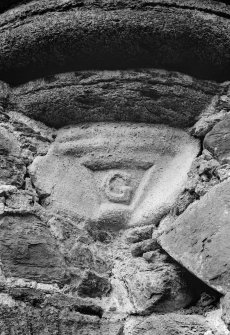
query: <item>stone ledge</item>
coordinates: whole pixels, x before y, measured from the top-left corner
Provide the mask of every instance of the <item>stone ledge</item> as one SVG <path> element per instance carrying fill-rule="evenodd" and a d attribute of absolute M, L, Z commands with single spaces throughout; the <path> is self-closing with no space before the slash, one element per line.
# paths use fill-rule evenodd
<path fill-rule="evenodd" d="M 221 86 L 212 82 L 197 80 L 185 75 L 159 70 L 147 70 L 109 71 L 74 72 L 56 75 L 33 81 L 13 89 L 9 101 L 9 109 L 13 108 L 28 116 L 41 121 L 50 126 L 59 128 L 65 125 L 83 122 L 112 121 L 124 121 L 158 123 L 163 123 L 179 127 L 191 127 L 212 102 L 214 96 L 218 95 L 222 90 Z"/>
<path fill-rule="evenodd" d="M 91 5 L 87 2 L 81 2 L 74 5 L 72 1 L 53 1 L 48 7 L 46 2 L 36 2 L 18 7 L 0 16 L 0 41 L 1 45 L 0 58 L 0 77 L 10 83 L 18 83 L 25 82 L 31 79 L 55 73 L 74 70 L 89 69 L 108 69 L 148 67 L 166 68 L 190 74 L 202 78 L 222 81 L 228 78 L 230 67 L 228 52 L 230 46 L 229 29 L 228 21 L 230 16 L 229 8 L 225 5 L 209 1 L 205 7 L 204 2 L 200 1 L 169 1 L 170 0 L 146 2 L 147 6 L 140 5 L 140 1 L 122 3 L 117 6 L 101 2 L 99 6 Z"/>

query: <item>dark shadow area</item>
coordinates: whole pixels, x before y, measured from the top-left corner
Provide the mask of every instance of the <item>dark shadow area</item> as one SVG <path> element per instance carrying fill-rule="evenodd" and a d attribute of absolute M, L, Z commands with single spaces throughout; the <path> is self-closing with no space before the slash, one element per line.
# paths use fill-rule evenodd
<path fill-rule="evenodd" d="M 219 307 L 220 300 L 223 295 L 218 292 L 210 287 L 205 283 L 190 272 L 180 264 L 173 259 L 168 255 L 168 262 L 173 264 L 177 264 L 181 269 L 181 273 L 187 283 L 188 283 L 194 298 L 192 302 L 186 307 L 181 310 L 182 313 L 189 314 L 195 314 L 204 315 L 208 312 Z M 163 249 L 162 252 L 166 252 Z"/>
<path fill-rule="evenodd" d="M 226 66 L 224 69 L 213 66 L 210 64 L 191 64 L 188 66 L 187 60 L 179 64 L 171 64 L 157 63 L 145 57 L 138 56 L 137 59 L 130 59 L 129 61 L 125 54 L 124 57 L 112 57 L 109 59 L 105 56 L 102 55 L 98 58 L 95 54 L 94 57 L 79 58 L 77 64 L 73 62 L 67 62 L 61 65 L 50 64 L 41 67 L 28 64 L 28 67 L 24 67 L 17 69 L 13 68 L 8 70 L 0 70 L 0 78 L 9 84 L 13 87 L 34 80 L 44 77 L 52 76 L 58 73 L 77 71 L 111 70 L 135 70 L 138 68 L 146 69 L 151 68 L 162 68 L 168 71 L 174 71 L 189 75 L 197 79 L 204 80 L 209 80 L 221 83 L 229 79 L 230 73 L 230 65 Z M 100 60 L 106 58 L 103 62 Z"/>
<path fill-rule="evenodd" d="M 24 4 L 29 2 L 32 0 L 23 0 L 25 1 L 19 0 L 2 0 L 0 4 L 0 13 L 4 12 L 4 11 L 14 7 L 20 4 Z"/>

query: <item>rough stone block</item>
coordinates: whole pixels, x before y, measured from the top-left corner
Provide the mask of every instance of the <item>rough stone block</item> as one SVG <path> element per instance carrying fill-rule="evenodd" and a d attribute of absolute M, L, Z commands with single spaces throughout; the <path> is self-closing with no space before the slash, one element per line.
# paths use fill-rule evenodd
<path fill-rule="evenodd" d="M 39 282 L 57 283 L 61 285 L 66 281 L 66 268 L 64 260 L 56 244 L 55 240 L 51 235 L 49 231 L 41 221 L 35 217 L 30 215 L 26 216 L 7 216 L 1 219 L 0 230 L 0 255 L 4 273 L 6 277 L 15 277 L 29 279 Z"/>
<path fill-rule="evenodd" d="M 230 182 L 226 181 L 214 187 L 198 201 L 189 206 L 186 211 L 173 222 L 164 227 L 164 232 L 159 236 L 158 240 L 163 249 L 172 257 L 190 271 L 203 281 L 221 293 L 226 293 L 230 288 L 230 263 L 229 259 L 230 251 L 230 227 L 229 223 L 230 219 Z"/>
<path fill-rule="evenodd" d="M 210 132 L 205 136 L 204 143 L 204 148 L 208 149 L 220 162 L 222 164 L 229 164 L 230 162 L 230 118 L 226 117 L 225 119 L 216 124 Z"/>

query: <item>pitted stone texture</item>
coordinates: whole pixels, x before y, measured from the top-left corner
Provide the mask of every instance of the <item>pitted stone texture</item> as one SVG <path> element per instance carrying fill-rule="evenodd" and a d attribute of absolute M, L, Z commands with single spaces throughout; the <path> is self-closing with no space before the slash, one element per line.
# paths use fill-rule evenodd
<path fill-rule="evenodd" d="M 222 81 L 228 79 L 228 75 L 230 66 L 228 52 L 230 42 L 229 37 L 229 7 L 214 1 L 191 0 L 187 1 L 180 0 L 126 1 L 88 1 L 58 0 L 56 1 L 35 1 L 18 7 L 1 15 L 0 32 L 0 43 L 2 47 L 0 53 L 1 64 L 0 69 L 0 77 L 7 82 L 16 83 L 25 82 L 32 79 L 51 74 L 73 70 L 98 68 L 103 69 L 131 68 L 144 67 L 167 68 L 200 77 Z"/>
<path fill-rule="evenodd" d="M 26 168 L 23 160 L 21 156 L 21 149 L 20 144 L 14 133 L 10 130 L 2 126 L 0 128 L 0 185 L 11 184 L 20 187 L 24 184 L 24 176 L 26 172 Z"/>
<path fill-rule="evenodd" d="M 162 216 L 168 212 L 183 189 L 193 160 L 199 152 L 199 143 L 184 131 L 160 125 L 156 126 L 143 124 L 101 123 L 77 126 L 60 130 L 56 140 L 46 156 L 36 158 L 30 168 L 30 173 L 38 193 L 43 197 L 47 197 L 44 206 L 51 210 L 69 213 L 78 217 L 82 222 L 91 221 L 93 226 L 97 223 L 102 229 L 117 230 L 130 226 L 134 226 L 158 223 Z"/>
<path fill-rule="evenodd" d="M 190 204 L 199 199 L 207 193 L 214 186 L 227 179 L 230 175 L 230 166 L 221 166 L 217 160 L 213 158 L 212 154 L 207 150 L 203 150 L 202 154 L 197 157 L 193 162 L 192 166 L 188 174 L 187 183 L 186 181 L 185 191 L 181 194 L 177 200 L 176 204 L 173 209 L 173 214 L 177 216 L 181 214 Z"/>
<path fill-rule="evenodd" d="M 199 116 L 206 110 L 220 90 L 220 86 L 211 82 L 197 80 L 185 75 L 161 70 L 143 70 L 136 71 L 105 71 L 77 72 L 61 74 L 31 82 L 13 89 L 9 102 L 9 108 L 13 108 L 50 126 L 59 127 L 70 124 L 95 121 L 124 121 L 158 123 L 162 123 L 178 127 L 191 126 Z"/>
<path fill-rule="evenodd" d="M 222 164 L 229 164 L 230 162 L 230 117 L 228 116 L 214 126 L 212 130 L 205 136 L 204 143 L 204 147 L 210 151 L 220 162 Z"/>
<path fill-rule="evenodd" d="M 8 99 L 10 92 L 10 88 L 7 83 L 0 81 L 0 112 L 4 111 L 5 106 L 6 107 L 8 100 Z"/>
<path fill-rule="evenodd" d="M 48 306 L 41 308 L 32 307 L 29 305 L 23 304 L 20 306 L 8 306 L 0 307 L 0 327 L 2 334 L 8 334 L 12 333 L 16 335 L 24 334 L 25 335 L 76 335 L 99 335 L 103 334 L 110 335 L 122 335 L 123 321 L 110 321 L 101 319 L 97 316 L 88 314 L 89 310 L 83 308 L 84 313 L 73 310 L 78 306 L 73 306 L 61 310 L 52 306 Z"/>
<path fill-rule="evenodd" d="M 0 326 L 2 334 L 9 334 L 9 332 L 16 334 L 30 335 L 32 333 L 35 335 L 42 335 L 46 334 L 53 335 L 69 335 L 73 334 L 86 335 L 100 335 L 100 320 L 98 317 L 89 315 L 83 315 L 80 313 L 73 310 L 65 309 L 61 311 L 55 307 L 49 306 L 45 308 L 32 308 L 24 304 L 22 306 L 14 307 L 0 306 Z"/>
<path fill-rule="evenodd" d="M 111 289 L 110 280 L 107 278 L 99 276 L 91 271 L 90 271 L 85 274 L 85 275 L 80 284 L 78 288 L 78 295 L 81 297 L 86 297 L 95 298 L 104 296 L 108 295 L 108 294 Z"/>
<path fill-rule="evenodd" d="M 30 279 L 40 282 L 57 283 L 61 285 L 66 281 L 66 268 L 63 256 L 62 256 L 54 239 L 51 235 L 49 231 L 39 219 L 31 215 L 26 216 L 7 216 L 1 219 L 0 232 L 0 255 L 3 267 L 3 272 L 6 277 L 14 277 Z"/>
<path fill-rule="evenodd" d="M 7 184 L 12 184 L 18 186 L 22 186 L 24 182 L 24 176 L 26 172 L 26 168 L 23 162 L 20 158 L 11 156 L 2 156 L 4 155 L 0 156 L 0 182 L 2 185 Z"/>
<path fill-rule="evenodd" d="M 35 156 L 40 155 L 45 155 L 49 148 L 55 137 L 55 129 L 50 128 L 38 121 L 36 121 L 16 111 L 8 110 L 7 113 L 7 117 L 9 117 L 9 121 L 5 124 L 11 124 L 11 131 L 17 138 L 21 148 L 20 157 L 27 167 L 32 162 Z"/>
<path fill-rule="evenodd" d="M 14 331 L 16 334 L 31 335 L 31 333 L 38 335 L 70 335 L 75 334 L 86 335 L 90 334 L 99 335 L 104 334 L 119 335 L 124 321 L 113 319 L 112 315 L 109 319 L 103 318 L 103 310 L 98 306 L 84 299 L 66 295 L 59 292 L 55 292 L 29 288 L 15 287 L 10 287 L 6 293 L 0 293 L 0 300 L 1 304 L 0 309 L 0 329 L 6 333 Z"/>
<path fill-rule="evenodd" d="M 149 315 L 153 313 L 167 313 L 175 311 L 185 307 L 192 303 L 198 296 L 200 287 L 195 283 L 176 265 L 170 263 L 166 256 L 160 253 L 159 249 L 152 252 L 152 258 L 144 259 L 145 253 L 142 257 L 134 258 L 124 252 L 125 256 L 122 260 L 116 262 L 113 271 L 113 276 L 111 282 L 112 284 L 111 301 L 116 301 L 114 310 L 117 313 L 124 314 Z M 119 255 L 121 251 L 116 253 Z"/>
<path fill-rule="evenodd" d="M 166 224 L 163 234 L 159 236 L 159 243 L 165 251 L 177 261 L 203 281 L 221 293 L 229 291 L 230 286 L 229 276 L 230 270 L 230 264 L 229 260 L 230 248 L 229 240 L 230 234 L 230 227 L 229 223 L 230 217 L 230 209 L 229 205 L 230 191 L 230 182 L 226 181 L 214 187 L 200 200 L 189 206 L 185 212 L 173 223 Z"/>
<path fill-rule="evenodd" d="M 129 0 L 125 1 L 117 0 L 100 0 L 100 2 L 97 0 L 50 0 L 51 1 L 43 0 L 36 0 L 32 2 L 32 0 L 5 0 L 3 5 L 1 4 L 2 7 L 7 8 L 11 5 L 10 2 L 19 5 L 28 5 L 24 6 L 21 6 L 19 12 L 18 10 L 8 11 L 7 15 L 16 15 L 17 17 L 28 12 L 32 14 L 37 13 L 42 13 L 45 9 L 48 11 L 57 10 L 65 10 L 71 8 L 80 8 L 83 10 L 97 9 L 100 8 L 105 10 L 120 9 L 132 8 L 133 9 L 143 9 L 150 8 L 156 6 L 160 4 L 171 7 L 178 6 L 182 6 L 186 4 L 189 8 L 193 9 L 208 10 L 219 13 L 226 14 L 230 14 L 230 9 L 223 3 L 228 3 L 227 0 L 205 0 L 205 2 L 194 0 L 186 0 L 186 2 L 183 0 L 150 0 L 152 1 L 140 0 L 135 1 Z M 31 4 L 27 4 L 27 3 L 31 2 Z M 35 7 L 34 2 L 36 5 Z"/>
<path fill-rule="evenodd" d="M 213 335 L 211 329 L 205 324 L 205 320 L 203 317 L 191 315 L 169 314 L 163 315 L 153 315 L 147 318 L 130 318 L 126 323 L 124 329 L 124 335 L 172 335 L 176 334 L 179 335 Z"/>
<path fill-rule="evenodd" d="M 225 323 L 230 331 L 230 294 L 229 292 L 222 298 L 221 302 L 222 314 L 222 318 Z"/>
<path fill-rule="evenodd" d="M 209 312 L 206 315 L 205 313 L 206 320 L 206 324 L 212 329 L 212 333 L 210 330 L 209 333 L 216 335 L 229 335 L 229 331 L 226 325 L 222 319 L 221 316 L 222 313 L 220 308 Z M 206 335 L 208 335 L 207 333 Z"/>

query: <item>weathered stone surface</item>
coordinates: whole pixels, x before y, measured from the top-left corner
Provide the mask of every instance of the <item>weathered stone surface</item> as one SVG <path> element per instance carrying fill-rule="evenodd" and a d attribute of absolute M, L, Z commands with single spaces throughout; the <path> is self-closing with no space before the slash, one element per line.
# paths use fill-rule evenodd
<path fill-rule="evenodd" d="M 21 149 L 20 144 L 14 133 L 9 129 L 0 126 L 0 185 L 11 184 L 17 186 L 21 186 L 24 182 L 24 177 L 26 170 L 25 164 L 22 158 L 20 157 L 21 153 Z"/>
<path fill-rule="evenodd" d="M 184 212 L 185 210 L 190 204 L 199 199 L 212 189 L 212 187 L 227 179 L 229 176 L 230 167 L 226 166 L 221 166 L 217 160 L 213 158 L 212 154 L 207 150 L 203 150 L 202 154 L 197 157 L 193 162 L 192 166 L 189 172 L 184 192 L 179 196 L 175 205 L 173 209 L 173 213 L 177 216 Z"/>
<path fill-rule="evenodd" d="M 223 297 L 221 302 L 222 314 L 222 318 L 225 323 L 230 331 L 230 294 L 229 292 L 224 296 L 226 297 Z"/>
<path fill-rule="evenodd" d="M 220 308 L 209 312 L 206 315 L 205 313 L 206 319 L 206 324 L 212 329 L 212 333 L 210 329 L 209 333 L 216 335 L 229 335 L 229 331 L 226 325 L 222 319 L 221 318 L 221 310 Z M 208 335 L 207 333 L 206 335 Z"/>
<path fill-rule="evenodd" d="M 20 111 L 28 116 L 44 122 L 50 126 L 59 127 L 69 124 L 92 121 L 128 121 L 169 124 L 177 127 L 193 125 L 198 116 L 204 112 L 221 89 L 219 85 L 212 82 L 197 80 L 185 75 L 159 70 L 147 70 L 74 72 L 56 75 L 28 83 L 13 89 L 9 102 L 9 109 L 13 108 Z"/>
<path fill-rule="evenodd" d="M 117 123 L 109 124 L 95 124 L 72 127 L 60 130 L 56 140 L 46 156 L 36 158 L 30 168 L 30 173 L 33 178 L 33 182 L 39 194 L 47 197 L 46 202 L 47 209 L 69 213 L 77 216 L 79 220 L 85 221 L 89 220 L 106 230 L 115 230 L 132 226 L 155 224 L 169 211 L 178 196 L 182 192 L 193 160 L 199 152 L 199 143 L 185 132 L 178 129 L 162 126 Z M 109 134 L 113 134 L 112 139 Z"/>
<path fill-rule="evenodd" d="M 131 243 L 135 243 L 152 238 L 153 229 L 154 229 L 152 225 L 148 225 L 150 226 L 140 227 L 138 227 L 130 230 L 127 232 L 126 233 L 126 240 Z"/>
<path fill-rule="evenodd" d="M 51 298 L 49 300 L 50 306 L 45 303 L 42 307 L 39 305 L 39 301 L 35 302 L 35 306 L 31 306 L 30 304 L 16 301 L 6 294 L 0 294 L 1 307 L 0 308 L 0 327 L 2 335 L 4 334 L 29 335 L 71 335 L 75 334 L 80 335 L 102 335 L 100 334 L 120 335 L 123 327 L 123 320 L 107 322 L 109 320 L 102 320 L 100 316 L 96 315 L 96 310 L 86 305 L 84 306 L 77 302 L 68 303 L 68 301 L 63 299 L 59 295 L 59 302 Z"/>
<path fill-rule="evenodd" d="M 14 277 L 30 279 L 40 282 L 57 283 L 61 285 L 64 283 L 67 278 L 66 273 L 66 268 L 63 256 L 62 256 L 54 239 L 51 235 L 49 231 L 40 220 L 33 216 L 7 216 L 1 219 L 0 232 L 0 252 L 4 275 L 7 277 Z"/>
<path fill-rule="evenodd" d="M 187 73 L 203 78 L 222 80 L 228 79 L 230 64 L 228 55 L 229 45 L 229 7 L 216 1 L 184 0 L 120 1 L 80 1 L 66 0 L 42 1 L 38 0 L 18 7 L 0 16 L 0 42 L 2 47 L 0 53 L 0 77 L 7 82 L 16 83 L 47 75 L 66 71 L 99 68 L 131 68 L 144 67 L 166 68 Z"/>
<path fill-rule="evenodd" d="M 175 311 L 188 306 L 193 300 L 197 298 L 197 293 L 194 286 L 186 280 L 180 272 L 179 268 L 173 265 L 170 265 L 162 256 L 162 260 L 156 256 L 152 262 L 146 262 L 143 258 L 137 259 L 131 259 L 129 258 L 117 264 L 113 271 L 115 275 L 112 281 L 113 288 L 112 297 L 118 301 L 117 311 L 121 313 L 144 315 L 149 315 L 155 312 L 165 313 Z M 196 290 L 199 291 L 199 286 Z"/>
<path fill-rule="evenodd" d="M 23 305 L 18 307 L 6 306 L 2 306 L 0 310 L 0 325 L 2 334 L 9 334 L 9 332 L 19 335 L 19 334 L 28 335 L 34 334 L 35 335 L 42 335 L 46 334 L 53 335 L 69 335 L 73 334 L 86 335 L 90 334 L 95 335 L 100 335 L 100 321 L 99 317 L 83 315 L 78 312 L 67 310 L 61 311 L 54 307 L 48 307 L 43 309 L 37 308 L 30 308 L 30 306 Z"/>
<path fill-rule="evenodd" d="M 113 245 L 114 263 L 111 280 L 112 287 L 110 305 L 111 312 L 122 314 L 149 315 L 153 313 L 165 313 L 174 311 L 186 307 L 197 299 L 200 293 L 200 287 L 198 282 L 193 280 L 190 276 L 176 265 L 172 263 L 169 257 L 158 248 L 155 247 L 151 257 L 145 257 L 146 253 L 137 257 L 133 257 L 131 252 L 133 246 L 142 244 L 145 245 L 145 241 L 132 243 L 129 245 L 126 244 L 126 235 L 130 237 L 130 233 L 126 231 L 121 239 L 116 239 Z"/>
<path fill-rule="evenodd" d="M 204 147 L 208 149 L 209 151 L 213 153 L 214 157 L 215 157 L 219 160 L 221 164 L 229 164 L 230 162 L 230 118 L 226 117 L 225 119 L 216 124 L 210 132 L 205 136 L 204 143 Z"/>
<path fill-rule="evenodd" d="M 99 256 L 98 250 L 85 243 L 78 242 L 74 244 L 74 245 L 71 249 L 68 256 L 68 259 L 72 266 L 79 268 L 83 270 L 90 270 L 88 269 L 95 271 L 100 274 L 109 273 L 110 273 L 112 267 L 111 263 L 108 258 Z"/>
<path fill-rule="evenodd" d="M 0 113 L 2 113 L 4 110 L 8 102 L 8 98 L 10 93 L 10 88 L 7 83 L 0 81 L 0 107 L 1 105 L 0 109 Z"/>
<path fill-rule="evenodd" d="M 199 278 L 218 291 L 222 293 L 227 292 L 230 287 L 229 275 L 230 271 L 230 264 L 229 260 L 230 248 L 229 240 L 230 234 L 230 228 L 229 224 L 230 214 L 229 200 L 230 196 L 230 182 L 226 181 L 214 187 L 200 200 L 189 206 L 188 208 L 175 222 L 167 224 L 162 235 L 160 235 L 158 240 L 161 245 L 171 256 Z"/>
<path fill-rule="evenodd" d="M 185 315 L 171 314 L 166 315 L 153 315 L 147 318 L 130 318 L 126 323 L 124 329 L 124 335 L 167 335 L 175 335 L 173 334 L 182 335 L 212 335 L 211 329 L 205 324 L 205 320 L 202 316 Z"/>
<path fill-rule="evenodd" d="M 10 0 L 0 4 L 0 12 L 12 5 L 12 9 L 0 16 L 0 78 L 15 86 L 0 83 L 0 329 L 1 335 L 15 334 L 36 335 L 101 335 L 174 334 L 227 335 L 228 316 L 227 295 L 222 303 L 223 317 L 218 305 L 221 294 L 229 290 L 229 233 L 228 224 L 229 182 L 230 164 L 226 164 L 214 149 L 216 138 L 207 149 L 200 152 L 200 145 L 208 132 L 228 115 L 230 108 L 229 82 L 221 84 L 211 81 L 229 79 L 230 62 L 228 53 L 230 44 L 229 33 L 230 6 L 211 0 L 127 0 L 39 0 Z M 223 155 L 228 156 L 227 144 L 218 138 L 219 151 L 224 150 Z M 163 231 L 159 241 L 163 248 L 159 244 L 156 237 Z M 188 208 L 197 198 L 201 200 Z M 177 218 L 174 224 L 166 223 Z M 189 76 L 169 69 L 193 75 Z M 208 288 L 203 281 L 215 289 Z M 225 125 L 224 135 L 228 136 Z"/>
<path fill-rule="evenodd" d="M 81 283 L 78 288 L 78 293 L 80 297 L 89 297 L 93 298 L 100 297 L 107 295 L 111 289 L 111 286 L 109 280 L 98 275 L 92 272 L 87 272 Z"/>
<path fill-rule="evenodd" d="M 133 256 L 136 257 L 142 256 L 143 254 L 147 252 L 156 250 L 158 247 L 158 245 L 156 241 L 152 239 L 147 239 L 147 240 L 137 243 L 136 242 L 131 251 Z"/>

